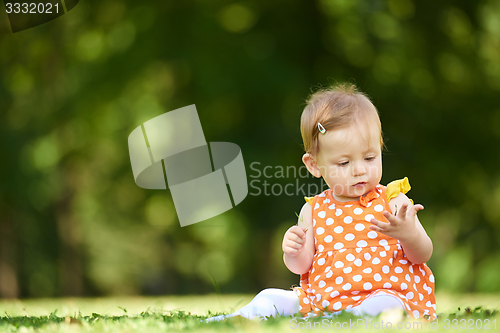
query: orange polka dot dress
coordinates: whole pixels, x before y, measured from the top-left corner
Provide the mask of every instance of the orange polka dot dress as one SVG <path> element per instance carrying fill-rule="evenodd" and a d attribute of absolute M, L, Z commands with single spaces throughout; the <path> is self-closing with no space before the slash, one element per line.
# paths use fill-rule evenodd
<path fill-rule="evenodd" d="M 436 318 L 436 307 L 434 293 L 434 276 L 426 264 L 412 264 L 407 258 L 398 240 L 369 229 L 372 218 L 382 221 L 387 221 L 381 212 L 385 210 L 390 211 L 385 186 L 378 186 L 357 201 L 341 202 L 334 200 L 331 190 L 327 190 L 316 196 L 310 202 L 313 208 L 312 216 L 315 247 L 315 254 L 309 272 L 301 275 L 300 286 L 293 289 L 299 297 L 300 311 L 304 316 L 312 312 L 316 315 L 324 311 L 334 312 L 354 307 L 361 304 L 365 299 L 381 292 L 395 296 L 403 302 L 409 316 L 416 318 L 427 318 L 432 320 Z"/>

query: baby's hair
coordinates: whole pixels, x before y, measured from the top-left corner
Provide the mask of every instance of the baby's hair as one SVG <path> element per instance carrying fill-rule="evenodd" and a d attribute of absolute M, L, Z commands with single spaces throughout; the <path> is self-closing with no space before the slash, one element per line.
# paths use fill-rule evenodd
<path fill-rule="evenodd" d="M 306 107 L 304 109 L 301 118 L 301 132 L 305 151 L 313 156 L 317 154 L 319 149 L 319 143 L 318 136 L 321 135 L 318 126 L 318 122 L 323 126 L 326 132 L 346 128 L 361 121 L 367 123 L 375 123 L 380 131 L 380 143 L 383 148 L 383 142 L 381 129 L 381 125 L 377 110 L 368 97 L 363 93 L 358 91 L 355 85 L 351 83 L 341 83 L 325 89 L 321 89 L 315 92 L 308 98 Z"/>

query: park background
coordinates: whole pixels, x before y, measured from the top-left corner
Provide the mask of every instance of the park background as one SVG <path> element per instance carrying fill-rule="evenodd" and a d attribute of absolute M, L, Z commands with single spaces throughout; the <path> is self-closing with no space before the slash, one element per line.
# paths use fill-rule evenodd
<path fill-rule="evenodd" d="M 255 187 L 239 206 L 221 215 L 191 226 L 180 227 L 169 191 L 147 190 L 135 186 L 129 159 L 127 139 L 131 131 L 154 116 L 195 103 L 207 141 L 227 141 L 240 145 L 250 182 L 276 184 L 320 184 L 311 178 L 276 173 L 280 167 L 300 168 L 303 151 L 299 128 L 300 115 L 310 91 L 337 82 L 353 82 L 372 99 L 379 111 L 387 146 L 382 183 L 408 176 L 413 188 L 407 195 L 427 208 L 418 215 L 434 244 L 434 253 L 428 264 L 436 276 L 436 291 L 454 293 L 500 293 L 500 107 L 500 5 L 499 1 L 325 0 L 225 1 L 133 1 L 81 1 L 73 10 L 49 23 L 13 34 L 3 9 L 0 18 L 0 298 L 27 298 L 77 296 L 156 295 L 199 295 L 217 292 L 254 294 L 267 287 L 288 288 L 299 281 L 282 263 L 281 239 L 287 228 L 296 223 L 296 216 L 304 202 L 301 195 L 254 195 Z M 249 167 L 253 162 L 256 169 L 272 166 L 270 179 Z"/>

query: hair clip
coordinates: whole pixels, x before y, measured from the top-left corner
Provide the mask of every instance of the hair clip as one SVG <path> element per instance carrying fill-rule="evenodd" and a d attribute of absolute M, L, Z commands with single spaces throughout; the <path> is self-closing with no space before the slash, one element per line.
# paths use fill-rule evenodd
<path fill-rule="evenodd" d="M 318 125 L 318 129 L 320 133 L 324 134 L 326 133 L 326 129 L 321 125 L 322 124 L 318 122 L 317 127 Z"/>

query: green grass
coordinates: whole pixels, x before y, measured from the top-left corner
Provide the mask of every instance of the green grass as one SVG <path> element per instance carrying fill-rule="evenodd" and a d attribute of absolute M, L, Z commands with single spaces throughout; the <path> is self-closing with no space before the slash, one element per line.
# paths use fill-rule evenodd
<path fill-rule="evenodd" d="M 231 312 L 247 303 L 254 295 L 206 295 L 200 296 L 93 298 L 40 299 L 34 300 L 0 300 L 0 332 L 159 332 L 289 332 L 304 331 L 297 326 L 312 328 L 318 331 L 335 331 L 335 323 L 353 322 L 357 321 L 357 329 L 340 329 L 344 332 L 353 331 L 370 331 L 367 320 L 363 321 L 349 314 L 342 314 L 332 322 L 319 319 L 304 321 L 290 317 L 271 318 L 267 321 L 249 320 L 241 318 L 232 318 L 226 321 L 211 323 L 202 323 L 201 320 L 213 315 Z M 429 329 L 427 322 L 414 327 L 413 331 L 452 332 L 467 331 L 459 326 L 475 328 L 479 324 L 484 325 L 487 318 L 490 322 L 489 331 L 500 331 L 500 316 L 497 310 L 500 308 L 500 295 L 457 295 L 437 294 L 439 320 L 439 329 Z M 372 331 L 400 331 L 396 327 L 383 329 L 374 327 L 384 318 L 372 318 Z M 457 329 L 452 329 L 453 319 L 457 319 Z M 445 329 L 446 319 L 449 319 L 449 329 Z M 409 326 L 417 324 L 405 322 Z M 496 330 L 494 328 L 494 320 L 496 320 Z"/>

